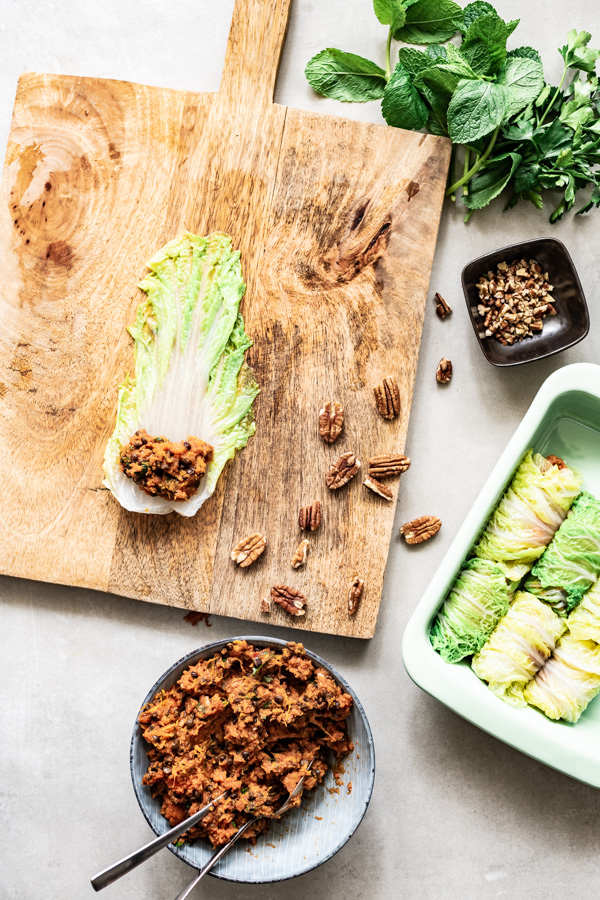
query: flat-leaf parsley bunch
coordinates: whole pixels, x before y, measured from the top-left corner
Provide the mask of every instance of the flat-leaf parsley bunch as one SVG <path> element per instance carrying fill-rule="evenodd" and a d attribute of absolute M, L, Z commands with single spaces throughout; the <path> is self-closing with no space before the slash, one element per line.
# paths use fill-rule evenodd
<path fill-rule="evenodd" d="M 315 55 L 306 66 L 306 78 L 318 93 L 337 100 L 360 102 L 381 100 L 382 113 L 388 125 L 448 136 L 454 144 L 447 194 L 454 200 L 460 188 L 468 219 L 473 211 L 486 206 L 506 188 L 511 188 L 507 209 L 523 199 L 542 209 L 544 190 L 560 191 L 560 199 L 550 215 L 553 223 L 573 206 L 578 190 L 591 187 L 591 193 L 578 213 L 600 206 L 600 91 L 595 69 L 600 50 L 589 49 L 590 33 L 569 30 L 566 45 L 559 50 L 565 65 L 558 87 L 546 83 L 540 54 L 529 45 L 508 51 L 507 40 L 520 21 L 505 22 L 490 3 L 477 0 L 463 9 L 451 0 L 373 0 L 374 12 L 381 23 L 388 26 L 385 69 L 360 56 L 330 48 Z M 427 46 L 424 50 L 402 45 L 392 70 L 392 40 Z M 445 43 L 458 34 L 461 43 Z M 462 174 L 457 178 L 456 167 L 462 164 Z"/>

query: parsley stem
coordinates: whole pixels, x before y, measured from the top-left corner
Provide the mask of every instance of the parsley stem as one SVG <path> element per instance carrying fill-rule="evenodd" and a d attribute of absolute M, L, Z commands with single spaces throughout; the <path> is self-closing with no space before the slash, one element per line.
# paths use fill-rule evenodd
<path fill-rule="evenodd" d="M 559 85 L 553 95 L 543 114 L 541 119 L 538 124 L 539 128 L 543 123 L 551 109 L 558 95 L 561 90 L 569 67 L 565 66 Z"/>
<path fill-rule="evenodd" d="M 390 27 L 387 40 L 386 47 L 386 68 L 385 72 L 386 82 L 389 82 L 391 75 L 391 63 L 390 58 L 391 52 L 392 28 Z"/>
<path fill-rule="evenodd" d="M 456 182 L 446 190 L 446 196 L 449 196 L 460 187 L 470 180 L 482 166 L 489 156 L 496 142 L 499 132 L 499 125 L 493 133 L 486 149 L 480 156 L 477 156 L 473 166 Z"/>

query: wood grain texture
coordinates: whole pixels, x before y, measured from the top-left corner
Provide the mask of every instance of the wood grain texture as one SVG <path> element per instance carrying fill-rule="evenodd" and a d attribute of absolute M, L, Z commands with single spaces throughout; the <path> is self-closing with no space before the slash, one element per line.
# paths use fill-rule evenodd
<path fill-rule="evenodd" d="M 328 490 L 323 477 L 337 455 L 352 449 L 366 468 L 369 455 L 404 451 L 422 324 L 449 157 L 449 143 L 444 139 L 287 108 L 271 102 L 291 0 L 237 0 L 221 90 L 213 94 L 197 94 L 98 79 L 29 74 L 19 80 L 4 174 L 0 210 L 0 249 L 5 287 L 0 299 L 0 435 L 5 448 L 5 490 L 0 501 L 0 569 L 2 573 L 93 588 L 172 605 L 260 621 L 259 602 L 274 583 L 290 584 L 308 595 L 307 616 L 293 620 L 278 608 L 269 619 L 276 624 L 361 637 L 373 635 L 392 528 L 398 481 L 391 504 L 366 490 L 360 476 L 335 493 Z M 263 390 L 256 403 L 257 434 L 222 475 L 215 493 L 195 517 L 134 515 L 122 510 L 102 485 L 101 456 L 114 424 L 117 385 L 133 364 L 132 343 L 125 329 L 141 296 L 136 286 L 152 253 L 186 228 L 200 234 L 227 231 L 240 251 L 248 288 L 242 307 L 254 345 L 248 355 Z M 305 567 L 293 571 L 289 562 L 301 536 L 296 519 L 301 506 L 319 499 L 323 505 L 322 529 L 309 535 L 310 551 Z M 372 387 L 391 373 L 400 383 L 402 406 L 398 420 L 385 421 L 376 412 Z M 327 446 L 318 436 L 318 411 L 327 399 L 341 400 L 346 410 L 344 431 L 336 444 Z M 253 566 L 241 571 L 228 559 L 232 545 L 255 530 L 267 535 L 267 550 Z M 355 574 L 366 582 L 362 604 L 354 619 L 346 615 L 346 593 Z"/>

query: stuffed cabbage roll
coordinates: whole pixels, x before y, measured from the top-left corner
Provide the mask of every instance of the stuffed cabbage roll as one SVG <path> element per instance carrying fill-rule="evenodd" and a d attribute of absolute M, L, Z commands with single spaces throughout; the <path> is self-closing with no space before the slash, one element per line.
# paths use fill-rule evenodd
<path fill-rule="evenodd" d="M 585 595 L 575 610 L 571 613 L 566 621 L 570 634 L 575 638 L 581 640 L 592 640 L 600 645 L 600 579 Z"/>
<path fill-rule="evenodd" d="M 501 617 L 506 614 L 512 595 L 502 570 L 492 562 L 480 559 L 472 559 L 465 564 L 437 615 L 430 629 L 430 640 L 434 648 L 447 663 L 455 663 L 478 651 L 483 645 Z"/>
<path fill-rule="evenodd" d="M 494 512 L 473 552 L 477 557 L 494 561 L 501 567 L 508 579 L 518 581 L 528 572 L 547 546 L 564 519 L 580 489 L 582 478 L 557 457 L 545 458 L 529 449 L 519 466 L 509 486 Z"/>
<path fill-rule="evenodd" d="M 553 720 L 563 719 L 572 723 L 577 722 L 584 710 L 600 690 L 600 645 L 593 641 L 580 640 L 568 633 L 559 642 L 551 658 L 523 690 L 524 698 L 530 704 L 538 708 Z"/>
<path fill-rule="evenodd" d="M 558 639 L 566 629 L 566 624 L 549 606 L 532 595 L 525 592 L 518 592 L 507 613 L 499 622 L 481 651 L 473 657 L 472 667 L 479 678 L 487 682 L 491 691 L 506 702 L 518 707 L 526 707 L 523 697 L 523 688 L 544 665 L 553 652 Z"/>
<path fill-rule="evenodd" d="M 575 500 L 569 514 L 556 533 L 553 539 L 533 569 L 525 585 L 526 590 L 538 596 L 553 607 L 561 615 L 566 616 L 580 601 L 582 597 L 600 574 L 600 502 L 589 493 L 583 492 Z"/>

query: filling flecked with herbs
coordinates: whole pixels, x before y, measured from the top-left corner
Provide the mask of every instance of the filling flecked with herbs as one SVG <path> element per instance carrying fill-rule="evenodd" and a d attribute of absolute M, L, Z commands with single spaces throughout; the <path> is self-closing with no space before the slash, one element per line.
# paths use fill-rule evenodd
<path fill-rule="evenodd" d="M 214 847 L 224 844 L 253 816 L 259 819 L 243 835 L 251 840 L 268 830 L 271 818 L 304 775 L 304 790 L 310 791 L 323 781 L 333 759 L 339 761 L 354 749 L 345 724 L 353 705 L 352 697 L 343 691 L 330 674 L 307 658 L 302 644 L 291 642 L 281 650 L 255 647 L 242 640 L 232 642 L 215 655 L 188 668 L 173 687 L 158 693 L 140 713 L 139 721 L 148 745 L 148 769 L 142 781 L 161 802 L 161 811 L 171 825 L 177 824 L 229 789 L 230 794 L 184 836 L 182 840 L 208 839 Z M 301 803 L 301 793 L 292 803 L 295 807 Z"/>
<path fill-rule="evenodd" d="M 151 496 L 160 496 L 172 501 L 185 501 L 197 490 L 213 453 L 213 447 L 196 437 L 189 437 L 186 441 L 180 442 L 169 441 L 164 437 L 152 437 L 142 428 L 137 431 L 130 441 L 123 448 L 120 455 L 121 468 L 126 476 L 131 479 L 146 493 Z"/>

